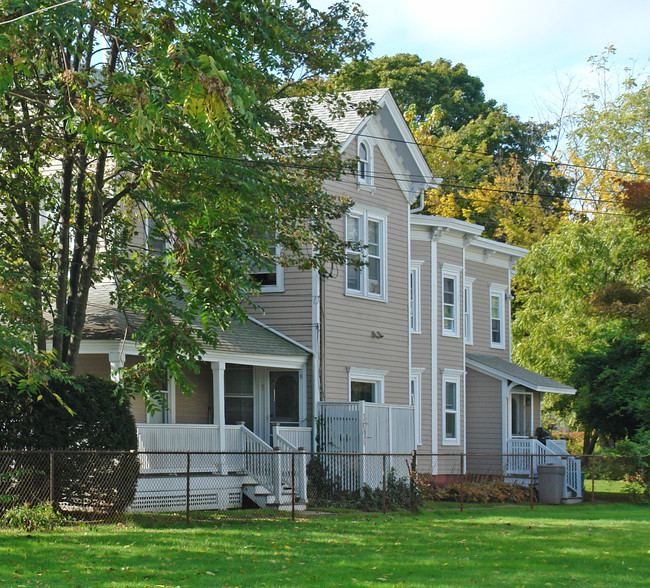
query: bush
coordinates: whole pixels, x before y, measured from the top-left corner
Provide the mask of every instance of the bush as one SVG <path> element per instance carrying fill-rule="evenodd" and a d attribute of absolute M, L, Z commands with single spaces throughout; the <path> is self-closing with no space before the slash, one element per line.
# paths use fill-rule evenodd
<path fill-rule="evenodd" d="M 35 506 L 25 504 L 8 509 L 4 514 L 2 518 L 3 524 L 10 528 L 24 530 L 29 532 L 34 531 L 47 531 L 66 523 L 66 518 L 58 512 L 49 504 L 43 503 Z"/>
<path fill-rule="evenodd" d="M 461 484 L 457 482 L 448 484 L 443 487 L 436 486 L 434 478 L 427 476 L 421 476 L 419 480 L 420 493 L 424 501 L 452 501 L 459 502 L 462 493 L 463 503 L 525 503 L 530 501 L 530 490 L 526 487 L 507 483 L 501 480 L 493 478 L 488 478 L 481 480 L 467 480 Z"/>
<path fill-rule="evenodd" d="M 89 376 L 72 378 L 70 382 L 54 381 L 38 395 L 31 395 L 0 383 L 0 448 L 17 451 L 0 457 L 0 496 L 11 497 L 0 502 L 0 509 L 23 503 L 35 504 L 53 499 L 54 503 L 76 512 L 115 513 L 124 510 L 133 499 L 139 471 L 137 456 L 128 452 L 137 448 L 137 435 L 128 397 L 118 391 L 113 382 Z M 51 468 L 49 450 L 61 450 L 54 454 L 54 467 Z M 54 487 L 50 488 L 50 469 L 54 471 Z M 99 450 L 106 453 L 90 453 L 91 450 Z"/>

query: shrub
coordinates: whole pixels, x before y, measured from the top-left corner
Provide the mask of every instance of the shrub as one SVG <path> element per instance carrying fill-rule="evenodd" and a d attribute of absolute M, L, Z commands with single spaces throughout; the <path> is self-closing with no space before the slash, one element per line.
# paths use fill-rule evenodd
<path fill-rule="evenodd" d="M 25 504 L 8 509 L 4 514 L 2 518 L 3 524 L 10 528 L 24 530 L 29 532 L 34 531 L 45 531 L 50 530 L 65 523 L 66 519 L 62 514 L 58 512 L 49 504 L 42 503 L 35 506 Z"/>
<path fill-rule="evenodd" d="M 139 471 L 137 456 L 128 452 L 137 448 L 137 437 L 135 421 L 130 411 L 129 400 L 112 382 L 89 376 L 73 378 L 69 382 L 53 381 L 38 395 L 31 395 L 0 383 L 0 448 L 17 451 L 5 456 L 0 468 L 0 495 L 10 496 L 11 500 L 0 503 L 0 509 L 23 503 L 35 504 L 53 499 L 54 503 L 78 512 L 88 511 L 112 514 L 124 510 L 133 499 Z M 63 450 L 54 454 L 54 468 L 51 467 L 49 450 Z M 54 472 L 54 487 L 50 487 L 50 470 Z M 106 453 L 90 453 L 90 450 L 100 450 Z M 26 450 L 48 450 L 40 453 Z"/>
<path fill-rule="evenodd" d="M 526 487 L 507 483 L 499 479 L 489 478 L 481 480 L 469 480 L 462 483 L 454 482 L 441 487 L 437 486 L 433 477 L 422 476 L 419 481 L 421 497 L 424 501 L 453 501 L 460 502 L 461 492 L 464 503 L 525 503 L 530 501 L 530 490 Z"/>

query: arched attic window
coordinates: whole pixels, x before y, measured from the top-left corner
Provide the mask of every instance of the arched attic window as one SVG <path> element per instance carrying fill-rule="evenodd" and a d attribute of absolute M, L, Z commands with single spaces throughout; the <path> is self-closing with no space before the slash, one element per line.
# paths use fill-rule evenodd
<path fill-rule="evenodd" d="M 373 185 L 372 149 L 366 141 L 358 141 L 358 183 L 364 185 Z"/>

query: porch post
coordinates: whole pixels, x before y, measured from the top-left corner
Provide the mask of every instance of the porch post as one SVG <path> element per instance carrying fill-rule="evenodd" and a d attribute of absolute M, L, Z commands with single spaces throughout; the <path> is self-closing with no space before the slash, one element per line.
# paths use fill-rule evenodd
<path fill-rule="evenodd" d="M 213 374 L 213 424 L 219 425 L 218 426 L 219 451 L 223 452 L 227 449 L 225 439 L 225 376 L 224 378 L 226 364 L 222 361 L 211 362 L 211 366 Z M 223 454 L 220 460 L 223 467 Z"/>
<path fill-rule="evenodd" d="M 125 359 L 124 354 L 118 351 L 111 351 L 108 355 L 110 366 L 110 377 L 113 382 L 119 382 L 121 375 L 121 370 L 124 366 Z"/>

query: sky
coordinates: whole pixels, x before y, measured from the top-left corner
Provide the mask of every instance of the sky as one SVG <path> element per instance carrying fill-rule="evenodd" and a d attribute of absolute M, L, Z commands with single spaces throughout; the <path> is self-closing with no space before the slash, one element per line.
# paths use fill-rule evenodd
<path fill-rule="evenodd" d="M 591 82 L 589 57 L 600 53 L 608 45 L 617 48 L 613 63 L 620 69 L 630 67 L 639 72 L 650 70 L 650 0 L 444 0 L 356 0 L 367 15 L 367 37 L 375 43 L 371 57 L 415 52 L 424 61 L 434 61 L 440 57 L 465 64 L 470 74 L 483 80 L 486 97 L 507 105 L 509 112 L 526 120 L 551 120 L 548 107 L 556 111 L 561 101 L 561 96 L 569 87 L 572 103 L 577 104 L 581 93 Z M 312 0 L 311 5 L 317 8 L 327 8 L 334 0 Z"/>

